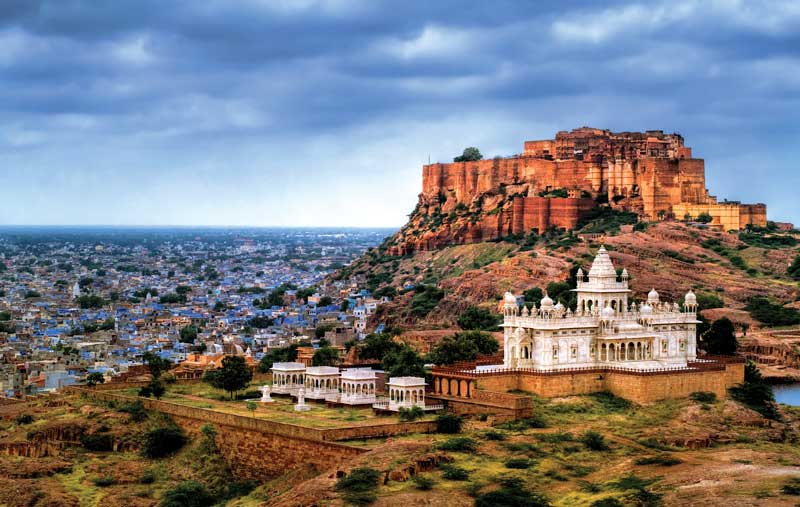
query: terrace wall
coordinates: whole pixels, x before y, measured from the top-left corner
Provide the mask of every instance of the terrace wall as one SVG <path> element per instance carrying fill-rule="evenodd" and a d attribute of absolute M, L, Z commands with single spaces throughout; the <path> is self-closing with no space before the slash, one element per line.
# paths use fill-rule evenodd
<path fill-rule="evenodd" d="M 334 442 L 343 440 L 387 437 L 400 434 L 436 431 L 435 421 L 422 421 L 399 423 L 378 423 L 369 425 L 322 429 L 292 424 L 276 422 L 206 409 L 189 407 L 170 402 L 127 396 L 103 390 L 69 387 L 63 391 L 83 394 L 95 400 L 125 403 L 140 401 L 146 409 L 169 415 L 179 426 L 192 435 L 197 435 L 204 424 L 213 424 L 217 431 L 217 444 L 227 462 L 238 477 L 266 480 L 283 474 L 289 469 L 308 464 L 321 471 L 338 465 L 368 450 Z"/>
<path fill-rule="evenodd" d="M 642 372 L 605 368 L 545 372 L 533 370 L 515 369 L 488 371 L 473 373 L 456 369 L 452 372 L 445 368 L 434 370 L 434 386 L 447 385 L 447 381 L 465 383 L 469 381 L 477 384 L 477 388 L 470 389 L 468 398 L 465 390 L 450 391 L 450 396 L 460 399 L 465 403 L 480 404 L 475 401 L 489 393 L 505 393 L 509 391 L 520 390 L 546 397 L 578 395 L 607 391 L 640 404 L 650 403 L 664 399 L 685 397 L 696 391 L 712 391 L 719 397 L 725 397 L 728 388 L 744 381 L 744 362 L 739 358 L 720 358 L 717 362 L 693 364 L 693 367 L 685 370 Z"/>

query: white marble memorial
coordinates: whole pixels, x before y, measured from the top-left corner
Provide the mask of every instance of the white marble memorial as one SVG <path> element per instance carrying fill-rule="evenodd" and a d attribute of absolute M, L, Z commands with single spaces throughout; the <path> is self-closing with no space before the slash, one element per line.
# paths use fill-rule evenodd
<path fill-rule="evenodd" d="M 619 276 L 605 248 L 601 247 L 591 266 L 587 281 L 581 268 L 577 273 L 577 308 L 574 312 L 545 295 L 538 308 L 529 309 L 519 305 L 517 297 L 507 291 L 504 298 L 504 367 L 549 370 L 601 367 L 616 367 L 648 371 L 686 367 L 688 362 L 696 360 L 697 298 L 691 290 L 686 294 L 682 308 L 676 303 L 663 303 L 655 290 L 650 291 L 646 302 L 639 304 L 629 302 L 628 272 L 624 269 Z"/>
<path fill-rule="evenodd" d="M 310 367 L 306 368 L 305 381 L 304 385 L 307 399 L 322 400 L 339 394 L 340 373 L 338 367 L 324 366 L 319 366 L 315 367 Z"/>
<path fill-rule="evenodd" d="M 310 406 L 306 405 L 305 400 L 305 389 L 302 387 L 300 387 L 297 393 L 297 402 L 294 406 L 294 411 L 307 411 L 312 410 Z"/>
<path fill-rule="evenodd" d="M 272 386 L 272 392 L 276 394 L 283 394 L 296 395 L 299 389 L 303 387 L 304 383 L 306 368 L 305 364 L 297 362 L 278 362 L 272 364 L 272 375 L 273 379 Z"/>
<path fill-rule="evenodd" d="M 341 404 L 353 405 L 372 404 L 376 402 L 376 375 L 375 371 L 368 368 L 352 368 L 341 371 L 341 394 L 339 400 Z"/>
<path fill-rule="evenodd" d="M 260 389 L 262 396 L 260 400 L 261 403 L 271 403 L 275 401 L 270 397 L 271 390 L 269 385 L 263 385 Z"/>

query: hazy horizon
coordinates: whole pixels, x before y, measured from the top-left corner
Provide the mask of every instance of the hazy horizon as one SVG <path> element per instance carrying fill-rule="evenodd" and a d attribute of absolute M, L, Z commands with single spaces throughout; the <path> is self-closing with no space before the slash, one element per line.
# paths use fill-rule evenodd
<path fill-rule="evenodd" d="M 592 2 L 517 2 L 509 0 L 488 3 L 333 0 L 190 2 L 9 0 L 0 4 L 0 188 L 0 224 L 43 225 L 301 227 L 400 227 L 414 207 L 421 188 L 421 166 L 428 161 L 449 161 L 467 146 L 477 146 L 486 158 L 519 154 L 525 140 L 552 138 L 556 132 L 586 125 L 618 131 L 680 131 L 696 157 L 705 159 L 707 187 L 720 199 L 767 203 L 769 220 L 800 222 L 797 163 L 800 147 L 800 4 L 789 2 L 615 1 L 599 7 Z"/>

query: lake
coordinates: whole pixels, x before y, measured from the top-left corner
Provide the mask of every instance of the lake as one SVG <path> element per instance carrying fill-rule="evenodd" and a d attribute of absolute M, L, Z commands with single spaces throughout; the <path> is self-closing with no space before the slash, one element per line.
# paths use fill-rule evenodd
<path fill-rule="evenodd" d="M 800 383 L 796 383 L 792 384 L 778 385 L 773 386 L 775 397 L 777 402 L 793 406 L 800 406 Z"/>

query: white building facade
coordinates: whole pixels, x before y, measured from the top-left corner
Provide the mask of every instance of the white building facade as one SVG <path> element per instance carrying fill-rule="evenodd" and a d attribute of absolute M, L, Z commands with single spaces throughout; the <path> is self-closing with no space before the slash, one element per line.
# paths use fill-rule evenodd
<path fill-rule="evenodd" d="M 682 368 L 697 357 L 696 325 L 700 322 L 696 319 L 697 304 L 696 297 L 691 290 L 686 294 L 682 308 L 676 303 L 661 302 L 656 290 L 649 292 L 647 301 L 640 304 L 629 302 L 628 273 L 624 269 L 619 277 L 605 248 L 601 247 L 585 280 L 583 271 L 579 269 L 576 292 L 578 308 L 573 312 L 545 295 L 538 308 L 520 307 L 516 296 L 507 292 L 504 298 L 504 366 L 508 368 L 527 368 L 547 370 L 600 367 L 614 367 L 643 370 Z"/>
<path fill-rule="evenodd" d="M 341 371 L 341 393 L 339 401 L 344 404 L 351 405 L 370 405 L 376 402 L 376 385 L 377 379 L 375 371 L 367 368 L 352 368 Z"/>
<path fill-rule="evenodd" d="M 315 367 L 307 367 L 305 370 L 305 398 L 319 400 L 325 399 L 339 394 L 340 373 L 338 367 L 324 366 L 317 366 Z"/>
<path fill-rule="evenodd" d="M 272 388 L 272 393 L 296 395 L 300 388 L 304 387 L 306 368 L 305 364 L 297 362 L 276 362 L 271 366 L 273 383 Z"/>

